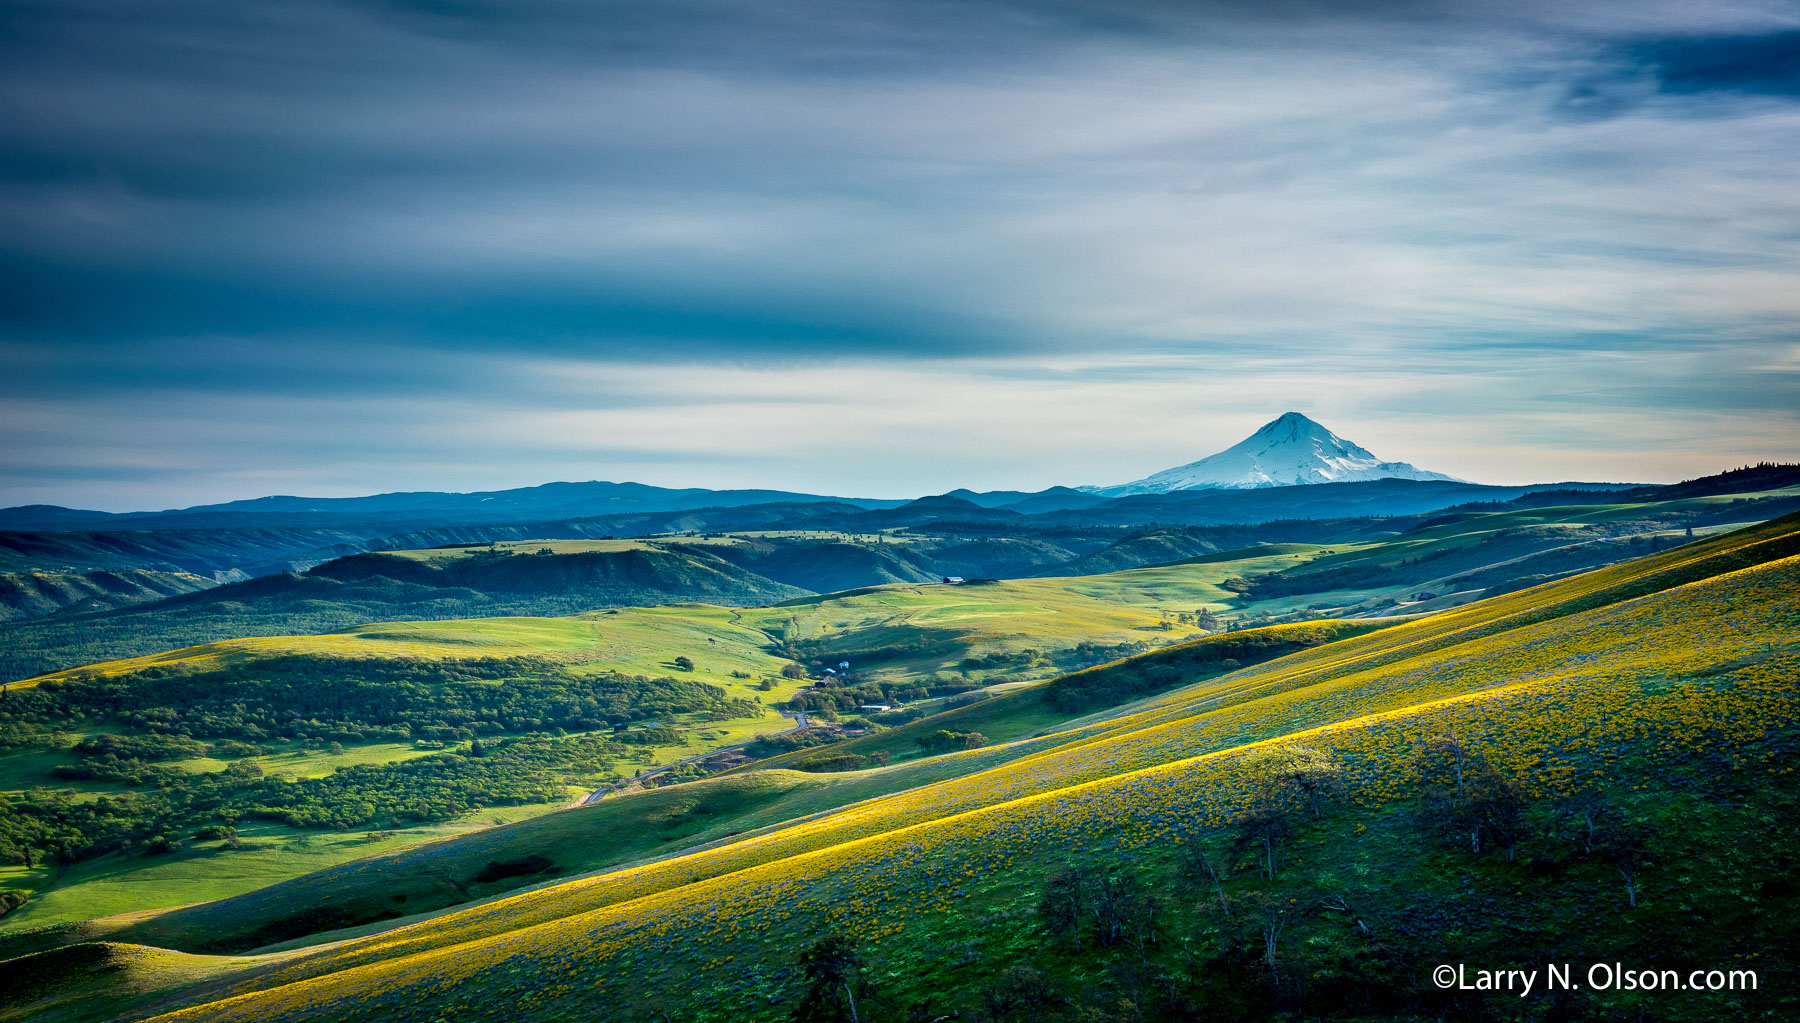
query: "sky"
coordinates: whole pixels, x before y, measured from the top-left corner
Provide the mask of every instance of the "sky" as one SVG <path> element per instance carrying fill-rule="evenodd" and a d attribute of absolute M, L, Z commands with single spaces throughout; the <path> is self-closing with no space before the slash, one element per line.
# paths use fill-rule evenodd
<path fill-rule="evenodd" d="M 1427 0 L 1147 0 L 677 0 L 282 0 L 0 0 L 0 501 L 131 511 L 278 494 L 341 496 L 399 490 L 484 490 L 587 478 L 873 496 L 1125 482 L 1223 449 L 1283 412 L 1297 409 L 1380 456 L 1482 482 L 1673 481 L 1800 452 L 1800 2 L 1434 3 Z"/>

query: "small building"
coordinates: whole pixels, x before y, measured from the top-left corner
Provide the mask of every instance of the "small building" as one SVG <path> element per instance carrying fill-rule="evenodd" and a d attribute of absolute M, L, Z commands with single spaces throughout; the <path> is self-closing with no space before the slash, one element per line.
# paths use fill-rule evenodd
<path fill-rule="evenodd" d="M 945 576 L 942 580 L 945 585 L 954 585 L 964 583 L 964 578 L 959 576 Z"/>
<path fill-rule="evenodd" d="M 885 704 L 867 704 L 858 706 L 858 710 L 865 713 L 879 713 L 889 711 L 893 709 L 891 705 Z"/>

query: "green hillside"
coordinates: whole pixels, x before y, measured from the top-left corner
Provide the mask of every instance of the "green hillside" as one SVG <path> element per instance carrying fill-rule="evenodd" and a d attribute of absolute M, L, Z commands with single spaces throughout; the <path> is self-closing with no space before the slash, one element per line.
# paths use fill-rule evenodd
<path fill-rule="evenodd" d="M 858 658 L 858 684 L 874 685 L 879 698 L 926 702 L 1021 678 L 1038 678 L 1203 633 L 1135 602 L 1170 593 L 1166 570 L 1156 570 L 1154 586 L 1100 580 L 1109 600 L 1071 592 L 1065 581 L 1031 580 L 987 586 L 908 585 L 758 610 L 688 605 L 617 609 L 568 617 L 392 622 L 312 636 L 237 639 L 66 671 L 0 693 L 0 844 L 18 865 L 0 874 L 0 886 L 39 894 L 0 922 L 0 930 L 14 930 L 233 895 L 371 852 L 552 810 L 563 803 L 675 766 L 662 780 L 689 777 L 704 768 L 685 762 L 793 727 L 772 709 L 790 703 L 807 681 L 782 674 L 800 655 Z M 395 560 L 432 573 L 449 564 L 490 572 L 498 562 L 534 561 L 560 573 L 563 556 L 460 550 L 341 562 L 341 576 Z M 169 752 L 80 748 L 107 736 L 166 732 L 192 744 Z M 1234 566 L 1193 569 L 1183 600 L 1213 593 L 1223 573 L 1259 571 L 1284 562 L 1257 555 Z M 607 542 L 608 551 L 570 551 L 567 556 L 632 553 L 630 542 Z M 355 841 L 312 837 L 318 828 L 355 829 Z M 222 820 L 237 832 L 230 844 L 207 831 Z M 570 698 L 598 708 L 577 713 L 555 710 Z M 418 695 L 396 704 L 393 686 Z"/>
<path fill-rule="evenodd" d="M 0 664 L 13 679 L 80 664 L 150 653 L 227 638 L 326 632 L 370 621 L 409 619 L 438 620 L 485 616 L 564 615 L 591 609 L 681 603 L 753 604 L 797 596 L 805 591 L 755 575 L 698 547 L 679 551 L 627 545 L 555 555 L 536 553 L 547 548 L 542 542 L 515 552 L 479 550 L 458 558 L 425 559 L 387 554 L 362 554 L 335 560 L 306 573 L 270 576 L 125 610 L 16 623 L 0 629 L 6 645 Z"/>
<path fill-rule="evenodd" d="M 917 523 L 878 531 L 750 529 L 730 533 L 663 535 L 629 539 L 592 535 L 593 523 L 542 526 L 575 530 L 575 539 L 533 539 L 526 527 L 496 527 L 497 541 L 452 538 L 450 545 L 354 554 L 370 544 L 443 543 L 445 537 L 483 536 L 472 527 L 374 541 L 344 533 L 337 544 L 323 531 L 221 531 L 216 537 L 192 531 L 109 534 L 2 534 L 19 545 L 14 561 L 25 567 L 65 573 L 66 565 L 115 558 L 122 567 L 213 564 L 313 540 L 325 545 L 286 554 L 252 572 L 276 574 L 202 592 L 102 611 L 103 603 L 72 607 L 52 619 L 0 621 L 0 676 L 8 679 L 237 637 L 329 632 L 366 621 L 438 620 L 497 615 L 560 615 L 598 608 L 687 602 L 760 605 L 820 593 L 890 584 L 924 584 L 950 575 L 969 579 L 1116 577 L 1121 571 L 1219 560 L 1255 560 L 1247 551 L 1271 555 L 1299 550 L 1313 551 L 1307 561 L 1276 565 L 1283 577 L 1256 588 L 1244 584 L 1263 567 L 1249 564 L 1241 582 L 1190 594 L 1185 576 L 1163 597 L 1140 583 L 1132 603 L 1182 611 L 1198 596 L 1217 614 L 1257 622 L 1429 611 L 1656 551 L 1686 539 L 1791 511 L 1800 502 L 1800 488 L 1717 493 L 1715 489 L 1775 482 L 1721 477 L 1695 492 L 1657 488 L 1635 494 L 1632 501 L 1594 503 L 1594 495 L 1564 494 L 1586 503 L 1549 507 L 1538 494 L 1523 506 L 1483 506 L 1436 517 L 1370 518 L 1223 526 L 1083 526 L 994 522 L 980 524 Z M 656 527 L 686 529 L 678 520 Z"/>
<path fill-rule="evenodd" d="M 22 621 L 62 613 L 76 613 L 125 607 L 210 588 L 215 585 L 214 580 L 186 573 L 131 569 L 69 573 L 33 571 L 0 573 L 0 622 Z"/>
<path fill-rule="evenodd" d="M 862 964 L 844 975 L 871 1020 L 959 1012 L 1112 1019 L 1309 1012 L 1346 1019 L 1538 1013 L 1545 1003 L 1433 988 L 1428 971 L 1446 959 L 1495 966 L 1538 960 L 1657 967 L 1669 919 L 1684 921 L 1682 969 L 1755 969 L 1756 992 L 1572 992 L 1562 1000 L 1576 1016 L 1654 1014 L 1669 1019 L 1784 1018 L 1795 999 L 1792 920 L 1776 908 L 1797 821 L 1791 785 L 1800 627 L 1800 523 L 1788 519 L 1301 651 L 1154 697 L 1131 709 L 1040 737 L 858 773 L 871 780 L 936 767 L 957 773 L 679 856 L 538 888 L 359 938 L 234 962 L 206 958 L 211 980 L 171 970 L 116 993 L 76 992 L 67 1019 L 178 1010 L 177 1019 L 434 1019 L 504 1005 L 509 1018 L 778 1019 L 830 990 L 810 989 L 799 960 L 825 934 L 855 942 Z M 609 812 L 672 791 L 618 798 Z M 48 1006 L 15 999 L 14 1014 Z"/>

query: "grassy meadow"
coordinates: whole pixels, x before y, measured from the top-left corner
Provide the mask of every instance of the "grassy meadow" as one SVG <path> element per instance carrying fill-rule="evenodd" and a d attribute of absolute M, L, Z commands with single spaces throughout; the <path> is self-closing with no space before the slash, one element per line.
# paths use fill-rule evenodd
<path fill-rule="evenodd" d="M 69 936 L 108 940 L 33 953 L 49 967 L 74 949 L 131 964 L 121 982 L 5 1002 L 6 1012 L 56 1019 L 258 1020 L 499 1018 L 568 1019 L 777 1019 L 810 1009 L 802 958 L 822 935 L 843 935 L 858 951 L 842 975 L 870 1020 L 984 1012 L 994 1018 L 1119 1019 L 1323 1014 L 1338 1018 L 1535 1017 L 1552 1003 L 1574 1018 L 1783 1019 L 1796 1000 L 1792 921 L 1780 907 L 1787 844 L 1799 837 L 1792 786 L 1800 647 L 1800 521 L 1783 520 L 1308 647 L 1004 743 L 840 775 L 740 774 L 634 794 L 336 868 L 245 896 Z M 1438 962 L 1611 961 L 1655 966 L 1672 920 L 1682 924 L 1681 967 L 1756 970 L 1757 991 L 1582 991 L 1551 1002 L 1434 989 L 1428 971 Z M 535 849 L 558 870 L 511 894 L 470 891 L 478 902 L 283 942 L 256 953 L 191 957 L 210 933 L 269 935 L 302 903 L 379 898 L 390 882 L 409 892 L 515 850 Z M 661 832 L 666 843 L 614 839 L 598 856 L 557 858 L 595 836 Z"/>

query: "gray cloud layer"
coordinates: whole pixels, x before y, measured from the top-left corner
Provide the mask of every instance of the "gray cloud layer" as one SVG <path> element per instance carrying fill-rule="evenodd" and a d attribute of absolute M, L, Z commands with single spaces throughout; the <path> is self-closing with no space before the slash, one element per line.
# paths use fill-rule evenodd
<path fill-rule="evenodd" d="M 1475 478 L 1672 477 L 1747 458 L 1792 456 L 1800 399 L 1800 201 L 1791 172 L 1800 156 L 1800 14 L 1792 4 L 1464 5 L 1426 3 L 704 2 L 642 4 L 333 2 L 124 4 L 65 0 L 0 6 L 0 353 L 15 370 L 0 380 L 0 498 L 127 508 L 269 492 L 481 487 L 593 475 L 701 485 L 781 485 L 880 493 L 1111 480 L 1206 454 L 1287 407 L 1306 408 L 1380 453 Z"/>

